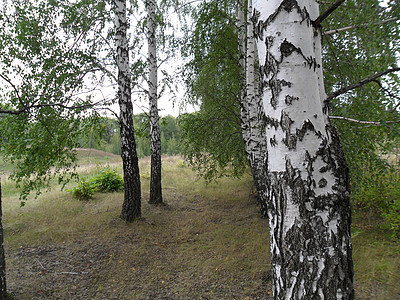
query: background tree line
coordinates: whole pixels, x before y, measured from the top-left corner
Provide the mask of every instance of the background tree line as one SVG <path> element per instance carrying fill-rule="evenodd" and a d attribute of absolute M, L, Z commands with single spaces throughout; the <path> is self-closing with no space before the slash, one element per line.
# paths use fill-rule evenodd
<path fill-rule="evenodd" d="M 92 148 L 108 152 L 119 155 L 121 154 L 119 126 L 118 121 L 112 118 L 102 118 L 98 120 L 100 131 L 96 128 L 92 128 L 80 134 L 78 141 L 80 148 Z M 182 153 L 181 136 L 181 130 L 179 126 L 177 118 L 170 115 L 160 118 L 161 146 L 161 150 L 162 154 L 171 155 L 176 155 Z M 147 114 L 143 113 L 132 116 L 135 129 L 136 139 L 136 145 L 139 159 L 151 155 L 150 146 L 150 133 L 149 122 Z"/>

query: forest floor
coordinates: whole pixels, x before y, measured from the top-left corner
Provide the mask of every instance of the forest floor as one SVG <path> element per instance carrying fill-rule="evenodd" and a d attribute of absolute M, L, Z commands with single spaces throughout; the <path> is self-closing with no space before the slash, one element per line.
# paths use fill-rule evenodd
<path fill-rule="evenodd" d="M 163 161 L 163 186 L 164 206 L 154 207 L 147 204 L 149 193 L 149 159 L 140 160 L 143 198 L 143 217 L 129 225 L 119 218 L 123 197 L 122 193 L 96 194 L 94 201 L 84 202 L 74 199 L 70 193 L 55 188 L 36 199 L 30 199 L 24 207 L 20 208 L 17 193 L 12 183 L 3 179 L 3 221 L 4 225 L 8 291 L 16 299 L 265 299 L 270 293 L 269 251 L 267 221 L 260 218 L 254 198 L 251 179 L 248 174 L 240 179 L 223 179 L 207 185 L 188 168 L 180 157 L 165 157 Z M 357 299 L 400 299 L 400 243 L 382 231 L 373 217 L 356 212 L 353 227 L 353 236 Z M 81 161 L 87 160 L 80 171 L 83 177 L 96 173 L 98 164 L 108 163 L 114 165 L 120 163 L 117 157 L 103 153 L 86 150 L 79 153 Z"/>

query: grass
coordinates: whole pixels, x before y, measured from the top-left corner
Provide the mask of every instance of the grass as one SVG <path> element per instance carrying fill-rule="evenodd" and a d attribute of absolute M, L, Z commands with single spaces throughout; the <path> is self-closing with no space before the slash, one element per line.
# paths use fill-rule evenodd
<path fill-rule="evenodd" d="M 353 237 L 353 254 L 355 274 L 355 283 L 358 299 L 400 299 L 400 288 L 398 284 L 400 281 L 400 249 L 399 240 L 392 237 L 392 234 L 385 228 L 387 228 L 377 216 L 372 218 L 362 211 L 355 211 L 352 231 Z"/>
<path fill-rule="evenodd" d="M 180 163 L 181 157 L 164 158 L 163 172 L 164 196 L 166 206 L 152 207 L 147 204 L 149 181 L 149 159 L 140 161 L 143 187 L 143 218 L 129 225 L 118 218 L 122 203 L 123 193 L 97 194 L 93 202 L 82 202 L 72 198 L 70 194 L 54 190 L 35 199 L 30 199 L 25 207 L 19 208 L 17 198 L 8 192 L 4 194 L 4 222 L 8 268 L 8 286 L 17 299 L 41 299 L 56 298 L 103 299 L 164 299 L 168 297 L 172 299 L 257 299 L 269 292 L 266 277 L 268 269 L 268 237 L 266 221 L 259 218 L 257 208 L 253 199 L 249 199 L 249 191 L 252 185 L 249 176 L 239 180 L 222 180 L 217 184 L 205 185 L 203 181 L 197 180 L 195 174 Z M 94 169 L 87 168 L 84 174 L 90 174 Z"/>
<path fill-rule="evenodd" d="M 92 202 L 82 202 L 72 198 L 70 194 L 54 189 L 36 199 L 30 199 L 25 207 L 20 208 L 12 183 L 3 180 L 3 201 L 5 240 L 9 289 L 17 299 L 254 299 L 265 299 L 265 295 L 270 293 L 267 221 L 259 218 L 255 202 L 249 195 L 252 185 L 250 175 L 239 179 L 223 179 L 218 182 L 207 185 L 183 164 L 181 157 L 163 157 L 163 195 L 166 206 L 154 207 L 147 204 L 149 187 L 150 161 L 146 158 L 140 161 L 143 198 L 143 217 L 129 225 L 118 218 L 123 200 L 123 193 L 97 194 Z M 368 217 L 361 211 L 355 211 L 352 231 L 353 235 L 353 252 L 355 271 L 355 283 L 357 299 L 400 299 L 400 250 L 399 241 L 390 235 L 377 217 Z M 96 173 L 96 164 L 107 162 L 110 158 L 96 151 L 97 158 L 92 158 L 86 151 L 81 157 L 86 165 L 79 170 L 84 177 Z M 118 160 L 108 162 L 118 165 Z"/>

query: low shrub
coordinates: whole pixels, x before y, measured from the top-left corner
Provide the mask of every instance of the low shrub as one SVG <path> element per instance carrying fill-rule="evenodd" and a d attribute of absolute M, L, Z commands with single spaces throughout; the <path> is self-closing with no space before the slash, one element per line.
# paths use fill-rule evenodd
<path fill-rule="evenodd" d="M 124 181 L 121 176 L 117 173 L 117 169 L 112 169 L 108 166 L 102 169 L 101 169 L 100 173 L 91 179 L 93 185 L 97 191 L 102 192 L 115 192 L 123 190 L 124 186 Z"/>
<path fill-rule="evenodd" d="M 392 169 L 384 173 L 372 172 L 368 174 L 364 174 L 364 179 L 362 183 L 360 183 L 358 189 L 353 194 L 353 203 L 356 207 L 373 211 L 377 213 L 386 220 L 390 227 L 389 227 L 394 235 L 400 235 L 400 174 L 399 170 Z"/>
<path fill-rule="evenodd" d="M 89 180 L 84 179 L 79 181 L 78 186 L 73 188 L 72 190 L 68 190 L 68 192 L 71 192 L 74 197 L 79 199 L 82 200 L 88 200 L 93 199 L 94 193 L 95 193 L 95 189 L 92 184 Z"/>
<path fill-rule="evenodd" d="M 97 192 L 105 193 L 108 192 L 115 192 L 123 190 L 124 186 L 124 181 L 122 177 L 118 174 L 116 169 L 112 169 L 108 166 L 101 169 L 98 174 L 88 179 L 84 179 L 79 181 L 78 186 L 67 192 L 71 192 L 74 197 L 83 200 L 88 200 L 93 199 L 94 193 Z"/>

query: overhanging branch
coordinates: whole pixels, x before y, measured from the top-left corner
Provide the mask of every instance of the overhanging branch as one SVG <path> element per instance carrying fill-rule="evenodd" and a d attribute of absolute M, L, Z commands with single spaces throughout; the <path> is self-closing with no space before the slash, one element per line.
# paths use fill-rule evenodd
<path fill-rule="evenodd" d="M 323 35 L 332 35 L 338 33 L 344 32 L 349 30 L 364 27 L 366 27 L 380 25 L 388 23 L 392 21 L 395 21 L 399 19 L 397 18 L 392 18 L 380 22 L 369 24 L 367 24 L 353 25 L 337 29 L 327 31 L 323 32 Z"/>
<path fill-rule="evenodd" d="M 326 101 L 328 101 L 332 99 L 349 91 L 353 90 L 362 86 L 366 84 L 374 81 L 378 78 L 387 74 L 400 71 L 400 68 L 392 68 L 394 69 L 389 69 L 382 72 L 377 73 L 370 77 L 363 79 L 362 80 L 358 82 L 342 88 L 328 95 Z"/>
<path fill-rule="evenodd" d="M 343 3 L 347 0 L 339 0 L 336 2 L 329 8 L 323 13 L 315 20 L 312 22 L 314 26 L 318 28 L 319 27 L 321 26 L 321 22 L 324 20 L 332 13 Z"/>
<path fill-rule="evenodd" d="M 16 115 L 18 115 L 22 113 L 22 111 L 20 110 L 17 111 L 13 110 L 8 110 L 0 109 L 0 114 Z"/>
<path fill-rule="evenodd" d="M 46 107 L 57 107 L 62 108 L 68 110 L 77 110 L 93 108 L 100 104 L 100 103 L 104 102 L 104 100 L 100 100 L 100 101 L 94 103 L 86 104 L 82 105 L 68 106 L 62 103 L 58 103 L 38 104 L 33 105 L 17 110 L 8 110 L 0 109 L 0 114 L 19 115 L 25 113 L 26 113 L 31 109 L 35 108 L 36 109 Z"/>
<path fill-rule="evenodd" d="M 400 123 L 400 120 L 392 121 L 381 122 L 371 121 L 367 121 L 359 120 L 351 118 L 338 116 L 329 116 L 329 119 L 343 120 L 352 122 L 360 124 L 368 125 L 383 126 L 389 124 L 393 124 Z"/>

